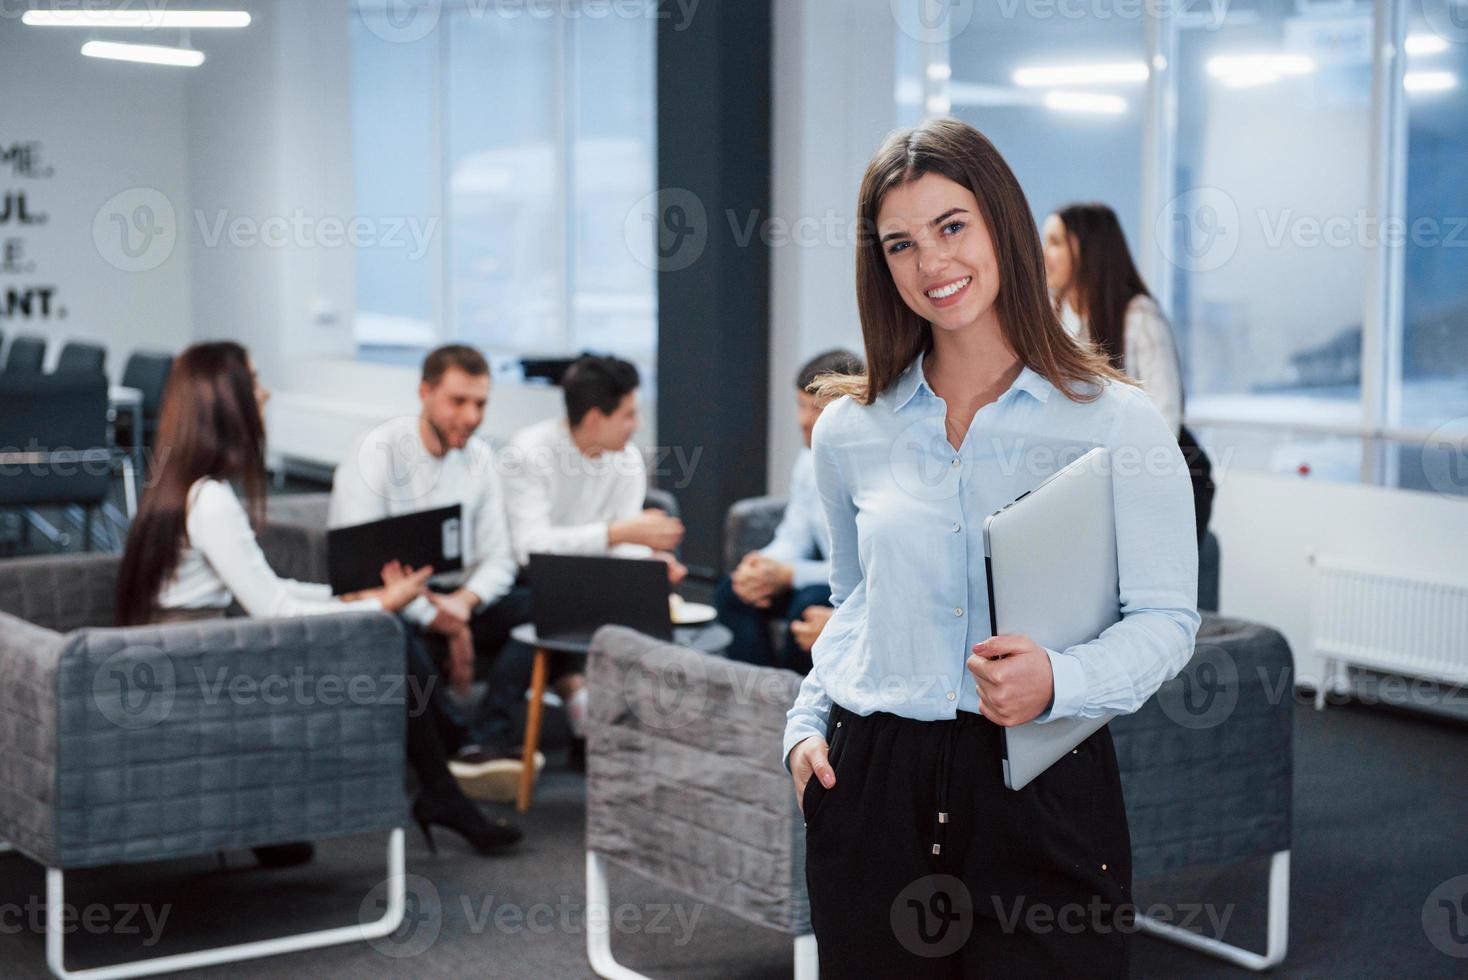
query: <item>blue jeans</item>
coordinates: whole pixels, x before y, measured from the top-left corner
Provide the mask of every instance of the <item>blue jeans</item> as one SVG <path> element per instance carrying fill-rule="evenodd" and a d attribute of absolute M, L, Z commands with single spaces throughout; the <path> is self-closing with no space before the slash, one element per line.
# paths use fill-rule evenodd
<path fill-rule="evenodd" d="M 760 666 L 780 666 L 805 675 L 811 668 L 810 654 L 796 645 L 788 623 L 800 618 L 806 608 L 818 605 L 830 605 L 830 588 L 826 585 L 811 585 L 774 596 L 769 607 L 763 609 L 747 604 L 734 593 L 730 577 L 726 576 L 717 587 L 714 598 L 719 620 L 733 633 L 733 640 L 727 652 L 728 658 Z M 783 623 L 780 647 L 777 656 L 770 628 L 771 621 Z"/>

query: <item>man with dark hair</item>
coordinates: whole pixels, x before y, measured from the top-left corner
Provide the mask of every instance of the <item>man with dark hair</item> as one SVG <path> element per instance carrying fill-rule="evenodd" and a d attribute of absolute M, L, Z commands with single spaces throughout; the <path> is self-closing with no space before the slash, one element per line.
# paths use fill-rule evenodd
<path fill-rule="evenodd" d="M 669 552 L 682 540 L 682 523 L 659 510 L 643 510 L 648 484 L 643 456 L 629 441 L 639 424 L 636 394 L 640 380 L 635 365 L 612 357 L 586 356 L 573 363 L 561 378 L 567 417 L 544 420 L 516 433 L 502 455 L 509 525 L 517 562 L 524 566 L 531 552 L 662 558 L 669 563 L 670 578 L 676 583 L 686 571 Z"/>
<path fill-rule="evenodd" d="M 782 666 L 803 674 L 811 670 L 810 650 L 831 615 L 829 579 L 830 569 L 830 536 L 817 490 L 810 448 L 812 431 L 823 407 L 807 389 L 822 374 L 860 374 L 865 370 L 860 358 L 845 350 L 830 350 L 810 360 L 799 371 L 796 384 L 797 415 L 805 443 L 792 470 L 788 503 L 772 542 L 762 550 L 749 553 L 715 591 L 715 604 L 721 620 L 735 636 L 727 654 L 730 658 L 763 666 Z M 771 637 L 771 622 L 787 623 L 778 655 Z"/>
<path fill-rule="evenodd" d="M 612 357 L 586 356 L 572 364 L 561 379 L 567 415 L 533 424 L 515 435 L 499 457 L 505 482 L 508 521 L 516 561 L 523 567 L 532 553 L 658 557 L 667 563 L 670 582 L 678 583 L 687 570 L 670 552 L 683 539 L 683 523 L 659 510 L 643 508 L 649 481 L 641 452 L 629 442 L 639 423 L 636 395 L 640 380 L 635 365 Z M 488 713 L 493 736 L 501 748 L 514 739 L 510 727 L 511 711 L 529 683 L 533 653 L 517 644 L 510 644 L 492 676 Z M 550 661 L 549 678 L 564 704 L 573 736 L 572 766 L 584 766 L 584 725 L 586 697 L 580 657 L 555 654 Z"/>
<path fill-rule="evenodd" d="M 465 345 L 448 345 L 432 351 L 423 361 L 419 415 L 393 419 L 372 430 L 335 472 L 328 521 L 335 528 L 457 504 L 462 508 L 463 572 L 433 578 L 433 591 L 404 608 L 402 617 L 418 628 L 424 642 L 417 648 L 437 660 L 456 691 L 469 692 L 479 663 L 481 675 L 506 644 L 511 628 L 530 619 L 528 590 L 516 587 L 517 568 L 504 513 L 504 498 L 489 445 L 474 434 L 484 419 L 490 388 L 489 366 L 479 351 Z M 463 779 L 454 762 L 450 765 L 470 796 L 499 799 L 514 790 L 521 767 L 518 757 L 508 755 L 476 770 L 472 781 Z M 470 755 L 478 751 L 480 720 L 476 719 L 461 732 L 444 733 L 450 746 Z"/>

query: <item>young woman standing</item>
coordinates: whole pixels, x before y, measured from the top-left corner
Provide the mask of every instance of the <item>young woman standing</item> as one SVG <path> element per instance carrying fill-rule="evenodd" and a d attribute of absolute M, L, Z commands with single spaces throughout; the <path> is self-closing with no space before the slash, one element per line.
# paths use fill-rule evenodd
<path fill-rule="evenodd" d="M 822 976 L 1126 976 L 1130 913 L 1130 847 L 1116 759 L 1105 728 L 1019 792 L 1003 787 L 1002 729 L 1027 722 L 1134 711 L 1188 660 L 1199 621 L 1195 606 L 1197 563 L 1188 481 L 1175 436 L 1145 396 L 1097 354 L 1067 336 L 1047 295 L 1040 245 L 1023 193 L 1006 163 L 981 133 L 954 119 L 935 119 L 887 138 L 865 171 L 857 206 L 865 237 L 858 245 L 857 290 L 869 373 L 859 378 L 830 377 L 818 391 L 843 396 L 825 409 L 812 438 L 817 485 L 831 530 L 833 617 L 813 649 L 814 664 L 789 715 L 783 747 L 807 824 L 807 876 Z M 1115 502 L 1122 620 L 1093 641 L 1064 650 L 1045 650 L 1025 636 L 989 636 L 982 519 L 1045 477 L 1056 446 L 1079 448 L 1108 447 Z"/>
<path fill-rule="evenodd" d="M 1201 544 L 1209 522 L 1215 489 L 1211 476 L 1211 464 L 1191 432 L 1182 424 L 1184 399 L 1179 356 L 1172 328 L 1136 269 L 1117 215 L 1105 204 L 1079 203 L 1065 206 L 1045 219 L 1042 235 L 1047 282 L 1063 324 L 1071 335 L 1094 344 L 1116 369 L 1139 381 L 1178 438 L 1193 484 L 1197 538 Z"/>

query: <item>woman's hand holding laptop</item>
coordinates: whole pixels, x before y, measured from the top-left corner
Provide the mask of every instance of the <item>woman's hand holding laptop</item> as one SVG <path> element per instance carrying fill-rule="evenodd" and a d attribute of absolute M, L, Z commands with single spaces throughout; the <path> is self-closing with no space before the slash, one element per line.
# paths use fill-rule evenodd
<path fill-rule="evenodd" d="M 1011 727 L 1029 722 L 1047 710 L 1053 696 L 1053 673 L 1046 650 L 1025 635 L 999 635 L 974 645 L 965 665 L 975 678 L 980 701 L 980 714 L 999 725 Z"/>

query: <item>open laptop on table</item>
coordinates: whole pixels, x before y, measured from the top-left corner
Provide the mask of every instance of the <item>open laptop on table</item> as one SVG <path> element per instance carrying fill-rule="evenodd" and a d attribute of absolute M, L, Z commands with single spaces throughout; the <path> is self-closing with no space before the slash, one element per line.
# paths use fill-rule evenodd
<path fill-rule="evenodd" d="M 1110 460 L 1106 449 L 1097 446 L 985 520 L 984 533 L 991 632 L 995 635 L 1024 634 L 1041 646 L 1058 651 L 1092 640 L 1120 619 L 1119 583 Z M 1109 715 L 1091 719 L 1069 718 L 1043 723 L 1033 722 L 1005 729 L 1004 779 L 1007 787 L 1017 791 L 1111 720 Z"/>
<path fill-rule="evenodd" d="M 531 592 L 532 617 L 539 639 L 589 645 L 592 633 L 603 625 L 614 624 L 629 627 L 661 640 L 673 641 L 667 566 L 662 560 L 531 553 L 529 557 L 528 581 Z"/>

